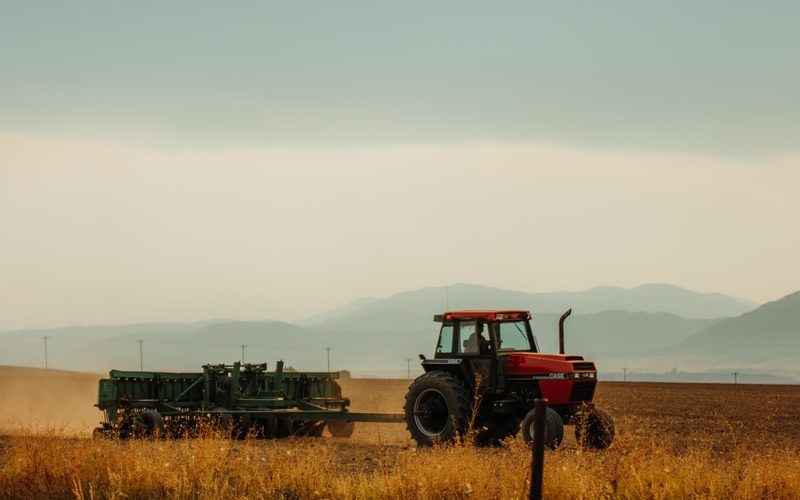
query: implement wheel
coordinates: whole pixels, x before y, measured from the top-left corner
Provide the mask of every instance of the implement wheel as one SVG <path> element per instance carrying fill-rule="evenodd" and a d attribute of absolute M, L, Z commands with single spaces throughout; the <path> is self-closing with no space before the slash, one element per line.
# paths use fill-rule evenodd
<path fill-rule="evenodd" d="M 114 436 L 113 429 L 106 427 L 97 427 L 93 429 L 92 436 L 93 439 L 112 439 Z"/>
<path fill-rule="evenodd" d="M 609 413 L 603 410 L 592 407 L 586 407 L 583 411 L 575 416 L 575 436 L 578 443 L 585 447 L 592 447 L 598 449 L 604 449 L 611 445 L 615 436 L 615 425 L 613 420 Z"/>
<path fill-rule="evenodd" d="M 551 407 L 547 407 L 545 418 L 545 435 L 544 440 L 545 447 L 555 450 L 559 446 L 563 439 L 564 433 L 563 421 L 560 415 Z M 526 415 L 522 423 L 523 438 L 528 445 L 532 447 L 534 442 L 534 422 L 535 410 L 530 410 Z"/>
<path fill-rule="evenodd" d="M 436 442 L 452 442 L 459 436 L 465 435 L 470 413 L 469 402 L 466 389 L 460 380 L 451 374 L 444 372 L 427 372 L 416 379 L 410 386 L 406 397 L 404 410 L 407 427 L 413 439 L 421 446 L 428 446 Z"/>
<path fill-rule="evenodd" d="M 158 411 L 152 410 L 148 410 L 143 412 L 136 417 L 136 425 L 137 433 L 143 437 L 157 437 L 162 435 L 164 430 L 164 418 Z"/>
<path fill-rule="evenodd" d="M 355 423 L 351 422 L 339 421 L 328 421 L 326 425 L 329 431 L 333 437 L 342 438 L 347 438 L 351 437 L 354 431 L 355 427 Z"/>

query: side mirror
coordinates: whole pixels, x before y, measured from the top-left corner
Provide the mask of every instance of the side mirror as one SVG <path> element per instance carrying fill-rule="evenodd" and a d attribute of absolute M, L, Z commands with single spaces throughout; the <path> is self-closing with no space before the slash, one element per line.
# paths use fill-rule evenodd
<path fill-rule="evenodd" d="M 419 354 L 419 359 L 423 361 L 427 360 L 426 359 L 425 355 L 423 354 Z"/>

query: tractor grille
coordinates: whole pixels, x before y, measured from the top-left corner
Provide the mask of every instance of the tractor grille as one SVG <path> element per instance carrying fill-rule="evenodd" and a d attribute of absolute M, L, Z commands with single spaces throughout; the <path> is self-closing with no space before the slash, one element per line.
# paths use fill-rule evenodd
<path fill-rule="evenodd" d="M 594 371 L 595 367 L 594 363 L 590 362 L 576 362 L 572 364 L 573 370 L 578 371 Z"/>
<path fill-rule="evenodd" d="M 595 387 L 595 382 L 574 382 L 572 390 L 570 396 L 570 401 L 590 401 L 592 400 Z"/>

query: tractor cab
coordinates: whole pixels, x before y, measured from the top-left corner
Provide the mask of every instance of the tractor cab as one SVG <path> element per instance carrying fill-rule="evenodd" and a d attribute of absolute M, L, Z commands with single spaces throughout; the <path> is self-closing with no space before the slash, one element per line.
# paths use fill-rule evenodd
<path fill-rule="evenodd" d="M 427 369 L 441 369 L 443 364 L 455 369 L 458 365 L 469 386 L 477 383 L 480 393 L 497 392 L 498 385 L 502 387 L 504 380 L 503 374 L 505 365 L 504 359 L 508 353 L 518 352 L 535 353 L 540 352 L 530 325 L 531 314 L 527 311 L 511 310 L 493 310 L 491 311 L 454 311 L 435 316 L 434 321 L 441 323 L 438 341 L 433 360 L 425 360 L 422 365 Z"/>
<path fill-rule="evenodd" d="M 458 356 L 490 355 L 494 353 L 511 352 L 539 352 L 535 337 L 533 336 L 530 324 L 531 314 L 527 311 L 456 311 L 434 316 L 434 320 L 442 323 L 435 358 L 447 358 Z"/>

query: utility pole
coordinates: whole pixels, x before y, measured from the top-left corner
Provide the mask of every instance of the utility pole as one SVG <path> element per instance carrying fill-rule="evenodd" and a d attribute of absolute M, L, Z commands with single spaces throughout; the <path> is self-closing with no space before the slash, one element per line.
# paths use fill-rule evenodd
<path fill-rule="evenodd" d="M 738 381 L 738 372 L 733 372 L 734 378 L 734 385 L 737 385 Z"/>
<path fill-rule="evenodd" d="M 407 364 L 407 378 L 411 380 L 410 367 L 411 358 L 406 358 Z"/>
<path fill-rule="evenodd" d="M 43 336 L 44 346 L 44 359 L 45 369 L 49 369 L 48 358 L 48 340 L 49 336 Z"/>
<path fill-rule="evenodd" d="M 137 341 L 139 345 L 139 349 L 140 367 L 140 371 L 143 371 L 143 339 L 138 339 Z"/>
<path fill-rule="evenodd" d="M 325 348 L 327 355 L 327 372 L 330 373 L 330 355 L 331 347 L 327 347 Z"/>
<path fill-rule="evenodd" d="M 241 363 L 244 364 L 245 360 L 245 351 L 246 345 L 242 344 L 241 346 L 240 344 L 241 352 Z"/>
<path fill-rule="evenodd" d="M 623 381 L 626 382 L 627 380 L 627 375 L 628 369 L 629 368 L 625 367 L 623 369 Z"/>

